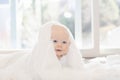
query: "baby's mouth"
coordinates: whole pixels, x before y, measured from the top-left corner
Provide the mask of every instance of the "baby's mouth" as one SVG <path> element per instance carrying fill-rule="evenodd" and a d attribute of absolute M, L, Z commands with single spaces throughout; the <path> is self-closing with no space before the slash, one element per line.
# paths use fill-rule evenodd
<path fill-rule="evenodd" d="M 59 49 L 56 49 L 56 51 L 61 52 L 63 50 Z"/>

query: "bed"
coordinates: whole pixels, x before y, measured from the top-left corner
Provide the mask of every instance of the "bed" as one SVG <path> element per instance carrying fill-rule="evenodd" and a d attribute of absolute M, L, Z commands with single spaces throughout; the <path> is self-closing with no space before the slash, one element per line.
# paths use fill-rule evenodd
<path fill-rule="evenodd" d="M 64 71 L 57 72 L 56 70 L 54 71 L 52 71 L 52 75 L 50 71 L 47 71 L 47 77 L 45 72 L 45 75 L 43 71 L 42 78 L 41 80 L 57 80 L 55 79 L 60 80 L 120 80 L 120 55 L 108 55 L 110 56 L 102 57 L 98 57 L 93 59 L 89 59 L 89 60 L 84 59 L 84 64 L 85 62 L 84 67 L 86 68 L 79 70 L 75 70 L 67 69 L 67 68 L 62 70 Z M 24 71 L 25 69 L 25 64 L 26 64 L 25 62 L 30 55 L 30 52 L 24 51 L 20 52 L 22 51 L 15 52 L 17 51 L 13 52 L 8 52 L 4 54 L 2 52 L 0 55 L 0 80 L 36 80 L 38 79 L 33 79 L 31 75 L 31 74 L 28 73 L 30 72 Z M 58 75 L 59 73 L 59 77 Z"/>

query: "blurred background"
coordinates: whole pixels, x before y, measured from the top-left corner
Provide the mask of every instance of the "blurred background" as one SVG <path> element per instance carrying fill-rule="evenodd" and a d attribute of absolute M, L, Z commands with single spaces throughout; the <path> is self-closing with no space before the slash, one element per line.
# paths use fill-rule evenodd
<path fill-rule="evenodd" d="M 119 38 L 120 32 L 120 0 L 96 0 L 98 1 L 92 0 L 0 0 L 0 50 L 6 50 L 27 49 L 31 49 L 33 48 L 38 36 L 39 29 L 42 25 L 43 24 L 49 21 L 54 21 L 52 20 L 58 21 L 63 24 L 67 26 L 71 31 L 75 39 L 77 44 L 79 47 L 79 49 L 85 49 L 83 50 L 90 49 L 96 49 L 96 45 L 97 47 L 98 52 L 99 51 L 103 49 L 109 49 L 111 50 L 116 49 L 120 50 L 120 36 Z"/>

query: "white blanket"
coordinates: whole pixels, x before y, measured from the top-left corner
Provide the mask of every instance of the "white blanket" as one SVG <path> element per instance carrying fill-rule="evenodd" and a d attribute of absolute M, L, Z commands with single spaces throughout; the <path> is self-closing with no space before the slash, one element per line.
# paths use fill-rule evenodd
<path fill-rule="evenodd" d="M 38 75 L 34 76 L 26 70 L 26 64 L 28 63 L 26 63 L 30 55 L 28 54 L 22 54 L 24 53 L 20 54 L 19 53 L 17 54 L 1 54 L 0 57 L 0 80 L 120 80 L 120 57 L 119 55 L 115 55 L 106 57 L 91 59 L 93 60 L 88 60 L 88 63 L 85 64 L 85 68 L 80 70 L 75 70 L 68 68 L 64 68 L 61 70 L 47 70 L 43 72 L 40 73 L 41 76 Z"/>

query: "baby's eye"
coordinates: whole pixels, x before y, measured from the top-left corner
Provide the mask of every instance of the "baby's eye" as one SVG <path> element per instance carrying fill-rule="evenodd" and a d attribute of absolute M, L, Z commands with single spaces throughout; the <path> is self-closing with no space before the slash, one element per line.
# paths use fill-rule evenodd
<path fill-rule="evenodd" d="M 67 44 L 67 41 L 64 41 L 61 43 L 66 44 Z"/>
<path fill-rule="evenodd" d="M 53 40 L 54 44 L 55 43 L 59 42 L 57 40 Z"/>

